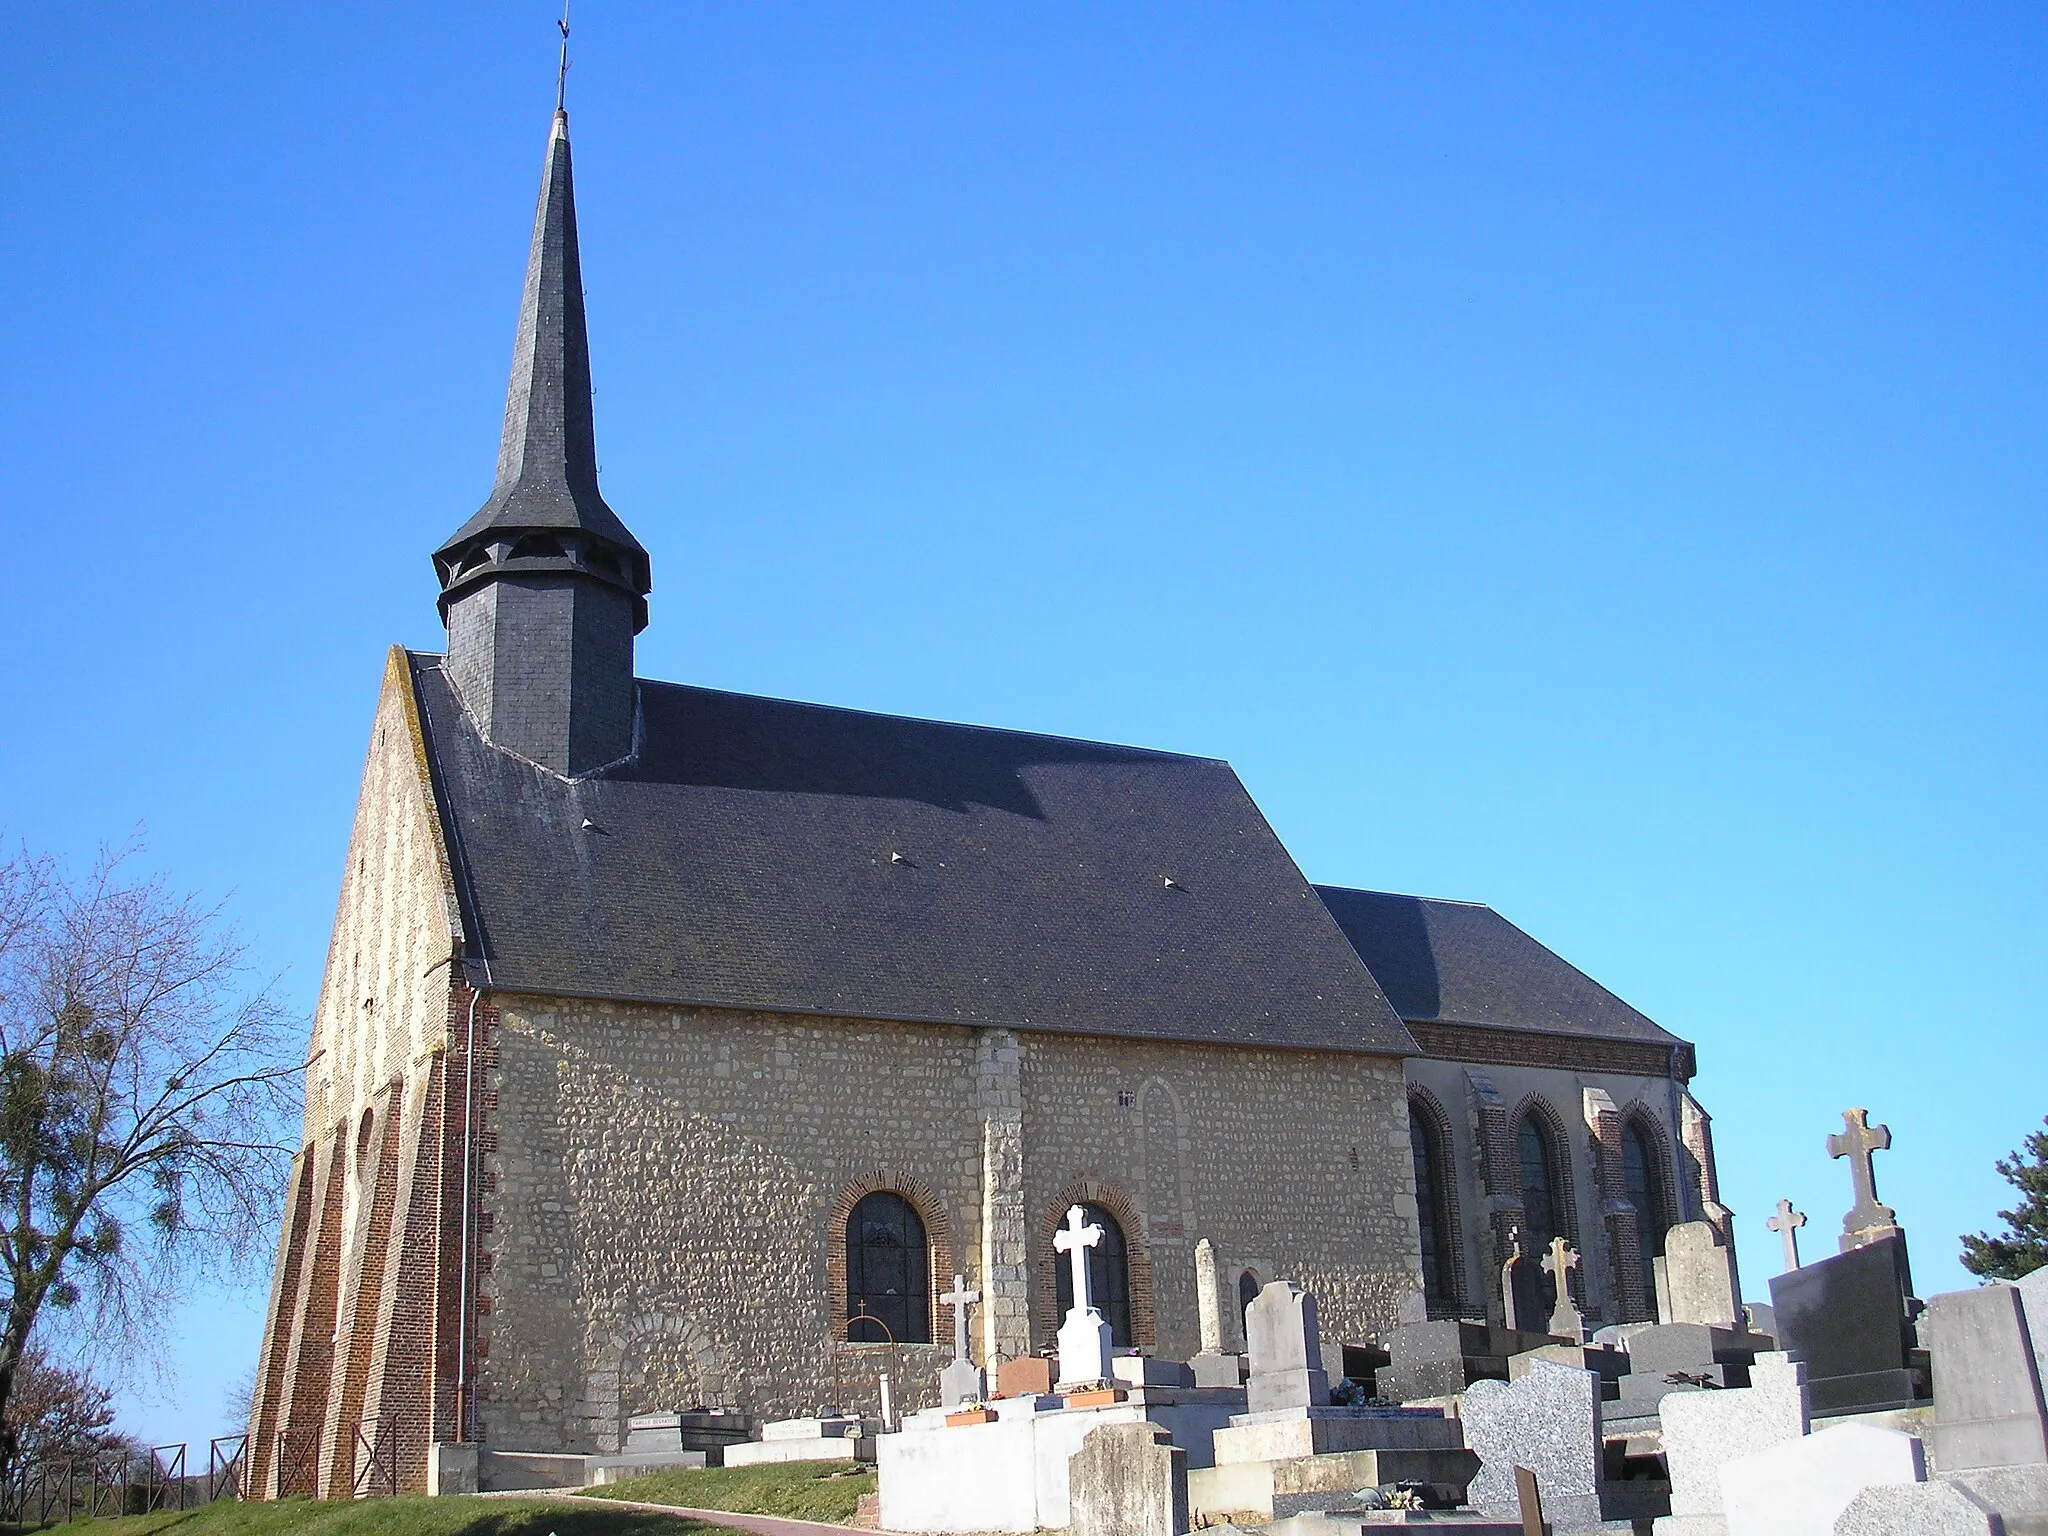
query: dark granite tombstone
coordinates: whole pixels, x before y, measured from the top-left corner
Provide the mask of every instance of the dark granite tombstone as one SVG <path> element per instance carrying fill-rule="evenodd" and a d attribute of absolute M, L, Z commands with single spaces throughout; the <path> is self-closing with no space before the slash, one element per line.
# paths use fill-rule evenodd
<path fill-rule="evenodd" d="M 1917 1398 L 1911 1356 L 1914 1346 L 1910 1271 L 1903 1234 L 1887 1236 L 1774 1278 L 1770 1281 L 1779 1347 L 1807 1365 L 1813 1415 L 1819 1416 L 1910 1407 Z"/>

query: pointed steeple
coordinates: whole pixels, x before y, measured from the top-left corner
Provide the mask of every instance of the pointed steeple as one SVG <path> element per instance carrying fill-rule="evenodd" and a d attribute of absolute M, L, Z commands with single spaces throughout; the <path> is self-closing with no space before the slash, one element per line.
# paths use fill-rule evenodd
<path fill-rule="evenodd" d="M 531 245 L 494 486 L 482 508 L 433 554 L 441 589 L 438 606 L 449 633 L 447 671 L 485 740 L 555 772 L 575 777 L 619 760 L 631 751 L 636 700 L 633 670 L 634 637 L 647 623 L 648 555 L 599 493 L 592 416 L 592 398 L 566 114 L 558 108 L 553 119 Z"/>
<path fill-rule="evenodd" d="M 651 585 L 646 552 L 604 500 L 598 488 L 590 373 L 566 111 L 554 115 L 533 231 L 494 484 L 484 506 L 435 552 L 434 559 L 443 590 L 438 604 L 445 622 L 452 603 L 465 592 L 503 575 L 548 571 L 575 574 L 616 586 L 635 598 L 635 630 L 646 625 L 646 595 Z"/>

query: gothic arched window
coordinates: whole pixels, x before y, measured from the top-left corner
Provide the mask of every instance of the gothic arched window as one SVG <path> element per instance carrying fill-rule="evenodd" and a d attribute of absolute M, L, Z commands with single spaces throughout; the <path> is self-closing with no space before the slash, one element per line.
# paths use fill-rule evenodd
<path fill-rule="evenodd" d="M 1250 1270 L 1244 1270 L 1239 1276 L 1237 1290 L 1240 1319 L 1244 1319 L 1252 1302 L 1256 1300 L 1261 1288 L 1259 1278 L 1256 1273 Z M 1247 1324 L 1246 1337 L 1250 1334 Z"/>
<path fill-rule="evenodd" d="M 1410 1101 L 1411 1151 L 1416 1186 L 1420 1251 L 1426 1300 L 1432 1308 L 1454 1308 L 1457 1303 L 1455 1236 L 1448 1199 L 1450 1173 L 1443 1155 L 1443 1140 L 1429 1110 L 1420 1102 Z"/>
<path fill-rule="evenodd" d="M 1132 1347 L 1133 1343 L 1128 1254 L 1124 1232 L 1114 1216 L 1097 1204 L 1083 1204 L 1085 1222 L 1102 1227 L 1102 1239 L 1088 1251 L 1088 1271 L 1092 1302 L 1111 1329 L 1113 1343 L 1119 1347 Z M 1074 1304 L 1070 1254 L 1057 1253 L 1055 1267 L 1056 1307 L 1062 1320 Z"/>
<path fill-rule="evenodd" d="M 1519 1187 L 1524 1211 L 1523 1253 L 1539 1264 L 1554 1238 L 1569 1234 L 1562 1198 L 1563 1183 L 1557 1147 L 1534 1111 L 1521 1118 L 1517 1133 Z M 1554 1305 L 1556 1293 L 1550 1275 L 1543 1275 L 1546 1298 Z"/>
<path fill-rule="evenodd" d="M 846 1223 L 847 1339 L 851 1342 L 929 1343 L 931 1336 L 928 1238 L 923 1222 L 909 1202 L 897 1193 L 878 1192 L 865 1195 L 854 1207 Z"/>
<path fill-rule="evenodd" d="M 1654 1310 L 1656 1293 L 1653 1260 L 1662 1255 L 1669 1217 L 1661 1197 L 1662 1185 L 1656 1173 L 1661 1161 L 1647 1132 L 1639 1121 L 1632 1119 L 1624 1127 L 1622 1138 L 1622 1160 L 1626 1195 L 1638 1214 L 1639 1251 L 1645 1299 Z"/>

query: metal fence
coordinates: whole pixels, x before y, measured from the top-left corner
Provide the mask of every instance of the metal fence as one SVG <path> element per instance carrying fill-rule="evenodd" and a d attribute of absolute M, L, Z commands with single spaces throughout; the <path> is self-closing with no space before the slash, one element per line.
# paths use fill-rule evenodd
<path fill-rule="evenodd" d="M 207 1470 L 203 1476 L 187 1473 L 188 1444 L 159 1445 L 145 1449 L 125 1448 L 67 1457 L 42 1459 L 20 1466 L 12 1476 L 0 1481 L 0 1521 L 25 1528 L 45 1527 L 78 1520 L 191 1509 L 222 1498 L 243 1498 L 247 1457 L 247 1436 L 214 1437 L 208 1444 Z"/>

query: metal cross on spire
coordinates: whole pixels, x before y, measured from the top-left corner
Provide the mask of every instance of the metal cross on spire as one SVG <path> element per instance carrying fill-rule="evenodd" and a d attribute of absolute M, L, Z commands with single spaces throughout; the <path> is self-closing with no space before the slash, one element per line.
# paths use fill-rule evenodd
<path fill-rule="evenodd" d="M 1784 1249 L 1785 1269 L 1789 1272 L 1799 1269 L 1801 1265 L 1798 1247 L 1797 1230 L 1807 1222 L 1805 1214 L 1795 1210 L 1789 1199 L 1782 1199 L 1777 1203 L 1775 1215 L 1767 1219 L 1766 1227 L 1780 1234 Z"/>
<path fill-rule="evenodd" d="M 1866 1109 L 1857 1108 L 1843 1112 L 1844 1132 L 1827 1137 L 1826 1149 L 1831 1158 L 1847 1158 L 1850 1162 L 1855 1203 L 1844 1219 L 1844 1233 L 1838 1245 L 1845 1253 L 1897 1232 L 1896 1211 L 1877 1202 L 1872 1154 L 1891 1147 L 1891 1135 L 1886 1125 L 1870 1126 Z"/>
<path fill-rule="evenodd" d="M 563 14 L 558 24 L 562 39 L 559 60 L 556 112 L 559 116 L 565 113 L 566 76 L 570 61 L 568 48 L 570 32 L 569 16 L 570 0 L 564 0 Z"/>

